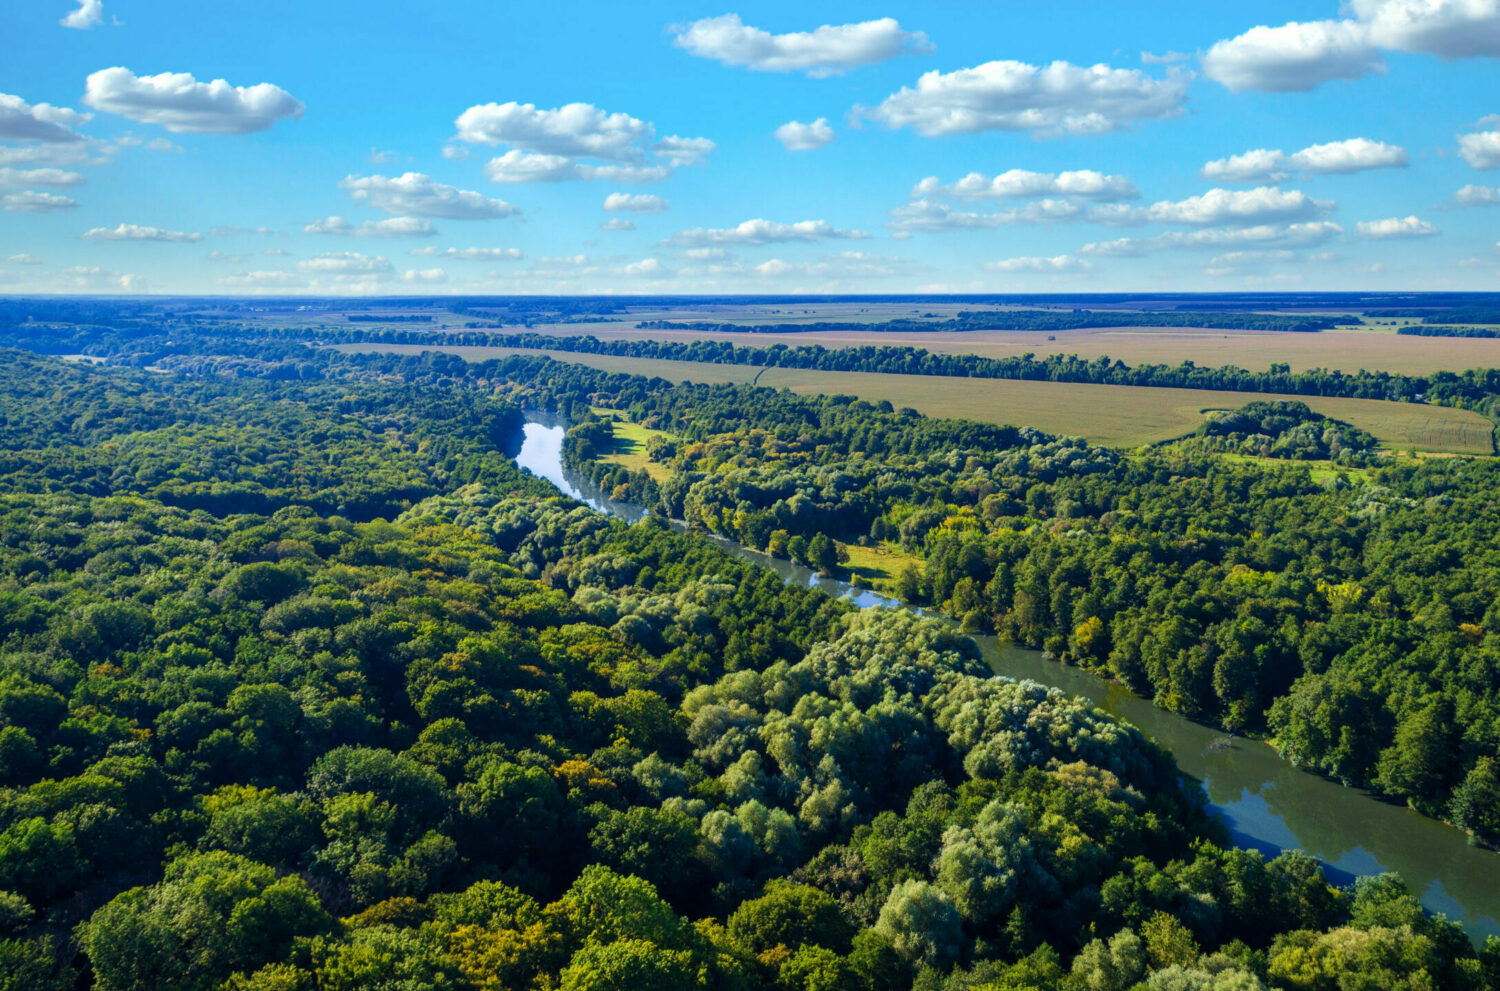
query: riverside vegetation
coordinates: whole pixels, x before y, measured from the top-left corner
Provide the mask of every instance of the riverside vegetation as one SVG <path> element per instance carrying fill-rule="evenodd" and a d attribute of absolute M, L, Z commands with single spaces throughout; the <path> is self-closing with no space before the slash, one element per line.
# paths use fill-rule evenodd
<path fill-rule="evenodd" d="M 1057 538 L 1084 518 L 1058 509 L 1088 492 L 1067 487 L 1125 469 L 1112 454 L 1026 433 L 732 390 L 670 390 L 531 358 L 469 366 L 448 357 L 298 360 L 308 382 L 263 382 L 70 366 L 0 351 L 0 983 L 27 991 L 1500 988 L 1500 939 L 1479 950 L 1443 919 L 1426 916 L 1397 877 L 1366 877 L 1348 891 L 1330 886 L 1309 856 L 1270 859 L 1229 846 L 1168 757 L 1133 730 L 1056 691 L 989 677 L 970 640 L 937 621 L 895 612 L 859 612 L 820 593 L 784 583 L 658 521 L 626 526 L 516 470 L 507 453 L 520 416 L 508 394 L 523 392 L 579 416 L 606 395 L 661 425 L 709 481 L 742 452 L 805 445 L 831 456 L 888 443 L 895 486 L 938 444 L 1030 460 L 1039 528 Z M 959 492 L 975 471 L 964 453 L 931 480 Z M 1150 520 L 1188 510 L 1207 494 L 1186 457 L 1187 507 L 1150 510 Z M 1275 498 L 1314 494 L 1295 472 L 1270 473 Z M 929 556 L 921 595 L 937 595 L 943 555 Z M 732 402 L 760 401 L 729 427 Z"/>

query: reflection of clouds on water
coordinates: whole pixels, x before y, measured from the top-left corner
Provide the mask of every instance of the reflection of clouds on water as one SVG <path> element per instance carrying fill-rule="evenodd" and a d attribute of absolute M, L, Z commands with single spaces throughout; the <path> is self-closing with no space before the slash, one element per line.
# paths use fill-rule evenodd
<path fill-rule="evenodd" d="M 1131 723 L 1174 756 L 1184 774 L 1201 782 L 1215 812 L 1223 819 L 1234 843 L 1273 856 L 1287 848 L 1304 849 L 1325 864 L 1332 882 L 1345 885 L 1356 876 L 1389 870 L 1401 873 L 1430 911 L 1443 912 L 1478 937 L 1500 931 L 1500 855 L 1471 846 L 1459 830 L 1294 767 L 1260 741 L 1226 737 L 1222 730 L 1190 721 L 1083 670 L 1046 660 L 1040 652 L 1000 643 L 992 636 L 974 637 L 995 673 L 1035 681 L 1087 698 L 1111 714 Z M 642 507 L 610 501 L 587 480 L 562 467 L 563 420 L 530 413 L 517 463 L 596 509 L 634 522 L 648 515 Z M 711 539 L 730 554 L 774 571 L 786 581 L 818 588 L 863 607 L 904 607 L 899 601 L 817 574 L 802 566 L 753 551 L 715 535 Z"/>

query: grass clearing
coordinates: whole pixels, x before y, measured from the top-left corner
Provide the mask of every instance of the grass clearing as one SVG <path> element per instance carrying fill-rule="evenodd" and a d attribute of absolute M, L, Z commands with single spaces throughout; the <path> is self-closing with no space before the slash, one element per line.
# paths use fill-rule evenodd
<path fill-rule="evenodd" d="M 612 418 L 614 442 L 611 452 L 598 459 L 605 463 L 621 465 L 633 471 L 643 471 L 659 484 L 670 477 L 670 470 L 664 465 L 650 460 L 647 453 L 647 443 L 655 436 L 672 437 L 668 432 L 647 428 L 630 420 L 619 411 L 595 407 L 594 413 Z"/>
<path fill-rule="evenodd" d="M 883 543 L 877 546 L 863 546 L 856 544 L 842 544 L 838 545 L 848 554 L 848 559 L 843 566 L 851 576 L 858 578 L 878 590 L 887 589 L 908 566 L 920 566 L 920 560 L 889 543 Z"/>
<path fill-rule="evenodd" d="M 1031 426 L 1053 433 L 1082 436 L 1095 443 L 1130 448 L 1183 436 L 1197 428 L 1208 410 L 1237 408 L 1255 400 L 1299 399 L 1318 412 L 1369 431 L 1388 449 L 1445 454 L 1490 455 L 1492 424 L 1478 413 L 1451 408 L 1374 400 L 1271 395 L 1261 393 L 965 378 L 768 368 L 758 384 L 806 394 L 845 394 L 871 401 L 887 400 L 897 407 L 910 406 L 927 415 Z M 748 384 L 761 371 L 758 367 L 483 347 L 429 348 L 417 345 L 352 345 L 344 350 L 415 352 L 442 349 L 475 361 L 511 354 L 539 354 L 610 371 L 655 376 L 676 382 Z M 1278 335 L 1282 339 L 1322 335 Z"/>

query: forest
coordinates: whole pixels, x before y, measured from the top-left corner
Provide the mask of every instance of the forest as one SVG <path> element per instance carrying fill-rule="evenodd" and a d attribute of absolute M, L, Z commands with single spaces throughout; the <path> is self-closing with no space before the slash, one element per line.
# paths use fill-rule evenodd
<path fill-rule="evenodd" d="M 875 332 L 957 332 L 979 330 L 1012 330 L 1046 332 L 1109 327 L 1175 327 L 1313 333 L 1334 328 L 1347 320 L 1331 316 L 1300 314 L 1270 314 L 1229 311 L 1160 311 L 1062 309 L 1014 309 L 994 311 L 962 311 L 950 319 L 899 319 L 879 322 L 819 321 L 807 322 L 737 323 L 667 320 L 637 322 L 637 329 L 707 331 L 725 333 L 786 333 L 843 331 Z"/>
<path fill-rule="evenodd" d="M 556 405 L 578 418 L 568 456 L 605 490 L 749 546 L 833 571 L 840 544 L 882 546 L 912 559 L 890 590 L 913 603 L 933 605 L 975 630 L 992 629 L 1067 662 L 1104 672 L 1170 710 L 1269 738 L 1289 759 L 1349 784 L 1375 789 L 1456 824 L 1487 844 L 1500 842 L 1500 564 L 1493 495 L 1500 466 L 1490 459 L 1372 460 L 1362 433 L 1312 415 L 1300 404 L 1257 404 L 1210 422 L 1196 438 L 1131 456 L 1031 430 L 931 419 L 842 397 L 812 397 L 732 386 L 653 387 L 641 379 L 514 358 L 490 371 L 520 385 L 529 402 Z M 610 423 L 589 419 L 580 395 L 664 433 L 648 453 L 671 472 L 665 482 L 596 459 L 609 448 Z M 1319 456 L 1350 468 L 1317 481 L 1299 458 Z M 1229 447 L 1262 460 L 1233 460 L 1219 454 Z"/>
<path fill-rule="evenodd" d="M 1397 876 L 1379 875 L 1339 889 L 1309 856 L 1235 850 L 1171 760 L 1134 730 L 1057 691 L 989 676 L 969 639 L 947 623 L 892 611 L 859 612 L 651 519 L 630 527 L 565 498 L 512 462 L 521 397 L 584 417 L 606 395 L 665 425 L 708 466 L 740 415 L 743 435 L 800 471 L 812 449 L 842 474 L 872 442 L 887 442 L 893 480 L 940 445 L 1035 463 L 1038 519 L 1080 521 L 1058 508 L 1089 493 L 1065 486 L 1122 470 L 1116 455 L 1017 431 L 764 393 L 764 409 L 732 410 L 750 393 L 683 390 L 532 358 L 470 366 L 450 356 L 328 358 L 300 383 L 235 376 L 233 361 L 206 375 L 99 368 L 0 351 L 0 952 L 0 987 L 31 990 L 190 991 L 851 989 L 1491 989 L 1500 987 L 1500 939 L 1477 950 L 1454 924 L 1425 913 Z M 968 493 L 974 454 L 956 458 L 937 483 Z M 941 555 L 929 559 L 923 595 L 940 593 Z M 1305 489 L 1291 471 L 1273 476 L 1288 499 Z"/>

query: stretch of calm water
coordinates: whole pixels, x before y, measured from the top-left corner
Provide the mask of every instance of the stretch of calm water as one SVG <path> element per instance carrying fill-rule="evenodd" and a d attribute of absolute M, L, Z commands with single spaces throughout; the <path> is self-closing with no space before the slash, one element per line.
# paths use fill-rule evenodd
<path fill-rule="evenodd" d="M 1089 699 L 1104 710 L 1135 725 L 1171 753 L 1184 773 L 1201 782 L 1213 807 L 1229 827 L 1235 843 L 1271 854 L 1294 847 L 1320 858 L 1334 880 L 1344 884 L 1355 876 L 1390 871 L 1399 872 L 1430 911 L 1445 913 L 1477 939 L 1500 932 L 1500 855 L 1471 846 L 1462 832 L 1397 805 L 1293 767 L 1264 744 L 1235 738 L 1157 707 L 1121 687 L 1082 670 L 1046 660 L 1040 652 L 1002 643 L 992 636 L 976 636 L 986 658 L 997 674 L 1030 679 Z M 585 480 L 564 469 L 560 453 L 565 428 L 559 420 L 530 414 L 517 463 L 596 509 L 635 521 L 647 514 L 641 507 L 607 500 Z M 815 573 L 798 565 L 754 552 L 722 538 L 711 538 L 740 558 L 771 568 L 788 581 L 824 589 L 866 608 L 908 608 L 902 603 Z"/>

